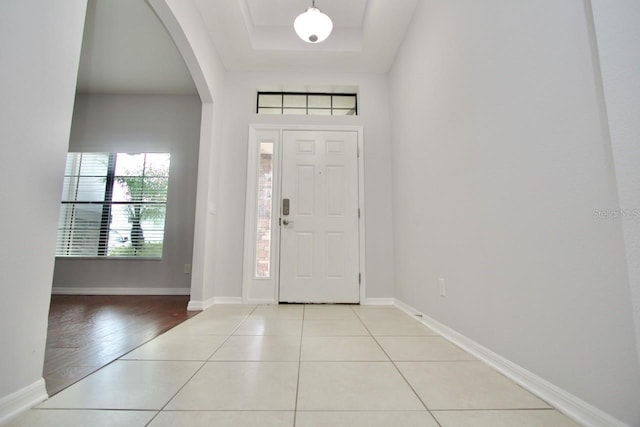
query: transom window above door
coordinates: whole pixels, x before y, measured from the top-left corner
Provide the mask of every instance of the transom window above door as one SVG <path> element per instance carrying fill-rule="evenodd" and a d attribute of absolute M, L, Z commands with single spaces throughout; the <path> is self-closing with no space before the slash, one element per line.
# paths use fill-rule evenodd
<path fill-rule="evenodd" d="M 311 93 L 289 92 L 258 92 L 257 96 L 256 113 L 270 115 L 322 115 L 345 116 L 354 116 L 358 115 L 357 106 L 357 95 L 353 93 Z"/>

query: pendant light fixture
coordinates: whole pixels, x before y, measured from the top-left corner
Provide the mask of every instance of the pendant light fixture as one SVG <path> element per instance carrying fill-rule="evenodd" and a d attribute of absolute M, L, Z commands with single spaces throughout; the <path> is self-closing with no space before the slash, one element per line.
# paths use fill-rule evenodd
<path fill-rule="evenodd" d="M 315 0 L 312 0 L 312 6 L 308 8 L 305 12 L 299 15 L 294 22 L 294 29 L 299 37 L 306 42 L 311 43 L 318 43 L 324 41 L 330 34 L 333 28 L 333 23 L 329 16 L 328 16 L 315 7 Z"/>

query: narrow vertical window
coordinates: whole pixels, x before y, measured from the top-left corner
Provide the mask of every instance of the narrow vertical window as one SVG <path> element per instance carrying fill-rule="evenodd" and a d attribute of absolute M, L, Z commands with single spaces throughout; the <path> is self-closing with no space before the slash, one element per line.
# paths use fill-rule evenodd
<path fill-rule="evenodd" d="M 270 278 L 271 250 L 272 199 L 273 181 L 273 158 L 274 144 L 271 142 L 260 142 L 258 173 L 257 219 L 256 235 L 255 278 Z"/>

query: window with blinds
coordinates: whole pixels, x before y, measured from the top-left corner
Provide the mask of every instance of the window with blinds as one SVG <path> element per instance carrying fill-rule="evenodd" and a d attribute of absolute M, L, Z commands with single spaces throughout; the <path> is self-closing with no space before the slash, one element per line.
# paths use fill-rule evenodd
<path fill-rule="evenodd" d="M 67 155 L 57 240 L 56 257 L 131 257 L 162 258 L 170 160 L 170 153 L 75 153 Z"/>

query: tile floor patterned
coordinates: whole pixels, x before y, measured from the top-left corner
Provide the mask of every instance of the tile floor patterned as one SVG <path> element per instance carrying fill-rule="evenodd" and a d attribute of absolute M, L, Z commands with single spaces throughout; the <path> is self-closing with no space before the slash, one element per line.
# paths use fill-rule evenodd
<path fill-rule="evenodd" d="M 340 305 L 283 305 L 279 306 L 225 305 L 210 308 L 59 393 L 8 424 L 12 427 L 95 426 L 203 427 L 208 426 L 323 427 L 395 426 L 454 427 L 576 427 L 575 423 L 539 399 L 396 308 Z"/>

